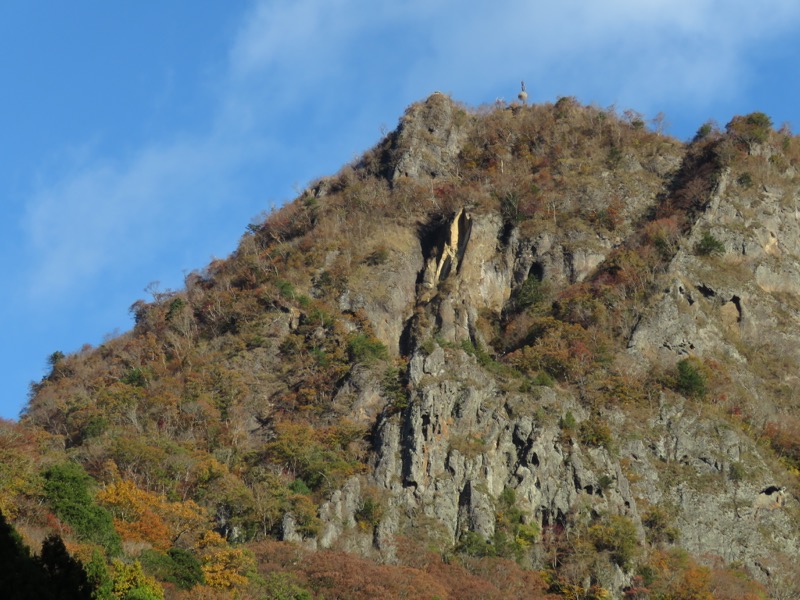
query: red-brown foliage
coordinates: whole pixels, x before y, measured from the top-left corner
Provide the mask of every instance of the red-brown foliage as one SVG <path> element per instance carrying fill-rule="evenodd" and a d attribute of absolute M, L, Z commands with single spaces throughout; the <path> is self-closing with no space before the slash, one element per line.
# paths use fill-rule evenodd
<path fill-rule="evenodd" d="M 523 599 L 538 600 L 555 599 L 545 593 L 546 584 L 538 573 L 522 569 L 514 562 L 501 559 L 470 559 L 461 564 L 443 561 L 441 555 L 423 550 L 417 544 L 401 539 L 398 543 L 398 557 L 402 563 L 408 559 L 409 565 L 393 565 L 379 564 L 344 552 L 328 550 L 309 552 L 291 544 L 265 541 L 253 546 L 258 562 L 266 572 L 283 571 L 291 572 L 302 586 L 313 591 L 325 599 L 424 598 L 479 600 Z"/>

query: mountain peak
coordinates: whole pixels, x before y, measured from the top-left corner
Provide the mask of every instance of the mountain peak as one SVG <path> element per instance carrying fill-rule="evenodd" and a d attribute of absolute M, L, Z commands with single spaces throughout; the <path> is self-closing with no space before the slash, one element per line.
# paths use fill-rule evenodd
<path fill-rule="evenodd" d="M 164 579 L 170 527 L 189 514 L 195 527 L 178 534 L 180 548 L 213 572 L 215 556 L 236 556 L 229 586 L 252 590 L 244 544 L 261 560 L 316 589 L 327 589 L 315 566 L 333 548 L 405 567 L 412 578 L 429 576 L 452 597 L 511 597 L 524 577 L 555 594 L 624 594 L 645 586 L 664 597 L 676 597 L 680 584 L 700 573 L 700 595 L 734 580 L 751 592 L 777 585 L 790 590 L 800 543 L 796 523 L 800 433 L 793 377 L 798 365 L 800 242 L 795 194 L 800 143 L 757 114 L 734 118 L 724 132 L 704 126 L 689 144 L 648 129 L 640 114 L 582 105 L 570 97 L 553 103 L 469 108 L 438 92 L 409 107 L 394 130 L 355 163 L 324 179 L 245 233 L 235 254 L 187 278 L 186 289 L 135 304 L 135 329 L 96 348 L 58 359 L 34 391 L 19 431 L 46 442 L 47 452 L 25 463 L 19 485 L 0 489 L 18 507 L 19 521 L 47 525 L 41 504 L 80 533 L 51 486 L 32 492 L 55 461 L 74 461 L 86 472 L 74 474 L 86 491 L 91 480 L 104 490 L 83 503 L 105 510 L 126 551 Z M 453 555 L 470 590 L 459 588 L 440 560 Z M 356 589 L 351 572 L 338 583 L 341 589 Z M 486 575 L 505 564 L 506 582 Z M 787 487 L 778 500 L 761 490 Z"/>

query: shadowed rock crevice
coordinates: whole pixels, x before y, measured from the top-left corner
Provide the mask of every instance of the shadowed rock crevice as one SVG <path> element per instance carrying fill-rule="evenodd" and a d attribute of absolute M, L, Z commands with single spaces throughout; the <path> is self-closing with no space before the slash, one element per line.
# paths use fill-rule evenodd
<path fill-rule="evenodd" d="M 737 323 L 742 323 L 743 313 L 741 300 L 739 296 L 733 295 L 730 301 L 735 307 L 737 312 L 737 317 L 736 319 Z"/>
<path fill-rule="evenodd" d="M 699 284 L 696 289 L 706 298 L 712 298 L 716 296 L 715 290 L 708 286 L 704 284 Z"/>

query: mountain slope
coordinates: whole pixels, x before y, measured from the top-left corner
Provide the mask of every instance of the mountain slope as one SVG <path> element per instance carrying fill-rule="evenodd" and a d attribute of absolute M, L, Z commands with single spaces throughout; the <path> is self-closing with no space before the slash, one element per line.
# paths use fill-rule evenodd
<path fill-rule="evenodd" d="M 633 110 L 621 115 L 563 98 L 553 105 L 501 106 L 471 111 L 438 93 L 409 108 L 397 129 L 350 167 L 314 183 L 290 205 L 249 226 L 235 254 L 187 277 L 185 290 L 160 292 L 133 305 L 134 329 L 98 347 L 51 357 L 52 373 L 35 385 L 22 422 L 6 434 L 31 440 L 19 473 L 1 488 L 0 506 L 32 541 L 54 522 L 70 534 L 85 557 L 101 542 L 82 532 L 76 516 L 59 504 L 51 483 L 66 459 L 85 469 L 98 511 L 109 511 L 125 557 L 137 559 L 177 597 L 165 557 L 184 551 L 202 566 L 207 590 L 262 595 L 280 571 L 287 586 L 333 598 L 312 560 L 301 570 L 275 566 L 273 537 L 314 549 L 345 550 L 438 581 L 440 598 L 512 594 L 528 575 L 543 589 L 568 597 L 683 597 L 764 597 L 799 591 L 792 564 L 800 552 L 795 494 L 800 441 L 792 374 L 796 369 L 798 241 L 796 206 L 798 140 L 759 113 L 734 118 L 723 133 L 705 125 L 689 145 L 651 131 Z M 472 573 L 471 586 L 459 590 L 440 564 L 442 554 Z M 423 597 L 424 591 L 382 591 Z"/>

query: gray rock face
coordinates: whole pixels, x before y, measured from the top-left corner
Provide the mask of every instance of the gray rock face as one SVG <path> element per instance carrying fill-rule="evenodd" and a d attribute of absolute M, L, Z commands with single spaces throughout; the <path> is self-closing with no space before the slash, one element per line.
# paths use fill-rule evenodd
<path fill-rule="evenodd" d="M 480 311 L 501 312 L 512 292 L 539 264 L 544 277 L 564 247 L 550 234 L 525 242 L 513 231 L 505 245 L 497 240 L 502 223 L 495 217 L 460 212 L 454 217 L 442 247 L 423 265 L 417 293 L 417 313 L 422 305 L 429 316 L 417 323 L 408 369 L 409 405 L 397 414 L 383 413 L 376 422 L 372 470 L 363 480 L 386 494 L 386 511 L 370 540 L 387 561 L 394 558 L 394 535 L 419 530 L 420 522 L 430 523 L 427 533 L 444 547 L 456 545 L 468 531 L 491 540 L 496 527 L 499 496 L 510 487 L 527 522 L 540 527 L 585 522 L 599 515 L 625 515 L 636 525 L 640 541 L 647 537 L 642 515 L 653 506 L 663 507 L 671 514 L 679 545 L 697 556 L 716 556 L 725 561 L 739 563 L 765 578 L 776 569 L 775 555 L 800 556 L 800 543 L 794 523 L 795 501 L 755 519 L 752 506 L 762 487 L 775 483 L 775 470 L 752 440 L 742 432 L 686 408 L 680 396 L 662 395 L 657 417 L 648 421 L 640 436 L 625 435 L 631 424 L 626 414 L 609 415 L 609 422 L 619 435 L 617 448 L 586 447 L 565 435 L 558 422 L 569 410 L 580 424 L 589 417 L 576 398 L 563 391 L 540 386 L 525 393 L 506 390 L 458 345 L 462 340 L 483 343 L 477 322 Z M 758 266 L 749 265 L 750 279 L 717 278 L 700 257 L 686 248 L 679 250 L 670 269 L 671 285 L 633 334 L 629 350 L 635 357 L 674 362 L 677 357 L 695 354 L 722 357 L 734 365 L 747 365 L 748 360 L 734 341 L 753 339 L 761 328 L 776 326 L 768 321 L 775 299 L 757 279 Z M 354 536 L 342 541 L 354 527 L 360 491 L 355 479 L 324 506 L 320 516 L 325 525 L 317 543 L 324 548 L 338 542 L 367 554 L 367 538 Z M 572 249 L 573 266 L 549 275 L 579 282 L 602 255 Z M 754 258 L 785 274 L 795 262 L 777 262 L 766 249 Z M 608 575 L 606 584 L 620 590 L 629 577 L 618 568 Z M 422 350 L 422 341 L 435 337 L 439 342 Z M 754 382 L 742 375 L 743 386 Z"/>
<path fill-rule="evenodd" d="M 758 448 L 753 441 L 732 428 L 706 419 L 686 408 L 682 399 L 661 397 L 659 415 L 647 424 L 652 434 L 647 441 L 630 440 L 620 450 L 620 456 L 628 461 L 639 476 L 634 486 L 640 503 L 671 507 L 678 517 L 675 521 L 680 545 L 694 554 L 719 556 L 727 562 L 738 562 L 745 565 L 754 573 L 759 573 L 763 565 L 769 565 L 776 551 L 796 556 L 800 549 L 793 519 L 789 511 L 776 511 L 765 514 L 764 521 L 759 523 L 752 507 L 761 486 L 765 486 L 774 476 L 771 466 L 760 456 Z M 761 481 L 755 486 L 751 481 Z"/>
<path fill-rule="evenodd" d="M 321 507 L 319 515 L 323 523 L 323 529 L 318 538 L 319 545 L 324 548 L 328 548 L 341 536 L 345 529 L 352 528 L 356 526 L 355 514 L 359 507 L 361 490 L 359 478 L 351 478 L 342 489 L 333 493 L 330 500 Z"/>
<path fill-rule="evenodd" d="M 786 200 L 790 188 L 777 186 L 769 190 L 744 190 L 730 183 L 726 174 L 719 184 L 706 212 L 701 214 L 669 266 L 670 284 L 631 336 L 629 352 L 644 364 L 650 361 L 669 368 L 680 358 L 691 355 L 716 359 L 753 407 L 752 421 L 758 424 L 778 419 L 781 408 L 773 404 L 768 393 L 759 393 L 764 383 L 753 372 L 760 364 L 784 367 L 787 386 L 800 364 L 800 305 L 798 301 L 800 274 L 800 225 L 793 203 Z M 680 544 L 692 553 L 714 555 L 747 565 L 756 575 L 769 572 L 775 554 L 799 555 L 795 508 L 771 512 L 768 526 L 755 523 L 752 507 L 760 489 L 788 476 L 765 459 L 760 448 L 741 431 L 685 408 L 681 399 L 661 397 L 661 415 L 650 424 L 649 448 L 628 446 L 624 452 L 642 475 L 638 492 L 650 503 L 664 502 L 679 509 Z M 697 249 L 699 240 L 709 232 L 725 246 L 724 254 L 704 257 Z"/>
<path fill-rule="evenodd" d="M 779 359 L 789 379 L 800 363 L 800 223 L 790 181 L 761 190 L 745 189 L 729 182 L 730 175 L 724 174 L 706 211 L 700 215 L 669 266 L 671 283 L 655 306 L 642 320 L 630 339 L 630 354 L 664 365 L 673 365 L 677 358 L 689 355 L 712 357 L 728 365 L 732 377 L 747 389 L 756 390 L 760 384 L 752 377 L 754 363 Z M 697 251 L 701 237 L 709 234 L 720 241 L 725 249 L 721 255 L 704 256 Z M 763 396 L 758 403 L 760 407 L 759 419 L 773 418 L 778 408 Z"/>
<path fill-rule="evenodd" d="M 504 393 L 490 378 L 483 375 L 474 358 L 459 350 L 444 351 L 439 348 L 426 359 L 411 361 L 411 379 L 417 381 L 411 404 L 403 413 L 383 420 L 379 426 L 374 478 L 378 485 L 390 491 L 395 499 L 395 509 L 402 514 L 413 514 L 418 511 L 442 524 L 451 543 L 455 543 L 465 531 L 474 531 L 488 538 L 494 533 L 496 500 L 506 487 L 513 489 L 531 522 L 545 525 L 564 521 L 567 514 L 579 510 L 625 514 L 638 522 L 638 516 L 627 479 L 614 459 L 603 448 L 584 448 L 576 443 L 564 442 L 558 424 L 541 422 L 542 410 L 571 405 L 568 398 L 556 399 L 556 394 L 551 388 L 537 388 L 525 395 Z M 424 372 L 431 358 L 438 364 L 446 354 L 444 368 L 436 375 Z"/>
<path fill-rule="evenodd" d="M 368 265 L 362 265 L 355 268 L 349 278 L 348 289 L 339 299 L 339 308 L 343 311 L 350 312 L 363 311 L 370 322 L 376 335 L 387 347 L 390 353 L 396 356 L 399 352 L 399 344 L 406 321 L 410 318 L 416 301 L 415 288 L 417 275 L 423 267 L 419 237 L 407 229 L 396 227 L 388 227 L 384 229 L 382 242 L 387 256 L 385 263 L 378 269 Z"/>
<path fill-rule="evenodd" d="M 497 499 L 507 487 L 513 490 L 527 522 L 545 526 L 568 521 L 568 514 L 625 514 L 639 525 L 640 521 L 630 485 L 617 460 L 605 448 L 586 448 L 564 438 L 557 421 L 568 409 L 581 419 L 587 417 L 574 399 L 545 386 L 524 394 L 502 390 L 495 379 L 483 371 L 474 357 L 454 346 L 465 340 L 483 343 L 477 324 L 479 311 L 501 312 L 514 289 L 528 277 L 535 261 L 551 254 L 560 256 L 571 279 L 578 279 L 600 256 L 580 249 L 569 254 L 580 257 L 574 270 L 563 257 L 568 254 L 554 235 L 543 236 L 534 244 L 521 240 L 514 230 L 505 244 L 499 242 L 503 222 L 495 215 L 473 215 L 461 210 L 443 230 L 442 240 L 422 268 L 417 300 L 431 316 L 414 328 L 416 349 L 409 358 L 409 404 L 402 412 L 378 418 L 373 469 L 366 480 L 388 494 L 388 509 L 374 537 L 387 558 L 392 556 L 391 536 L 414 525 L 421 516 L 437 524 L 440 542 L 453 546 L 468 530 L 490 539 L 495 529 Z M 320 515 L 325 524 L 318 543 L 329 547 L 353 522 L 356 502 L 342 502 L 344 491 L 335 493 Z M 347 383 L 343 392 L 360 396 L 353 406 L 375 406 L 367 383 Z M 435 337 L 448 347 L 435 344 L 429 354 L 418 347 L 422 340 Z M 375 310 L 364 302 L 362 307 L 375 314 Z M 552 277 L 567 276 L 563 270 Z"/>
<path fill-rule="evenodd" d="M 381 410 L 381 386 L 353 378 L 340 393 L 354 395 L 359 418 L 375 422 L 371 471 L 334 494 L 319 514 L 324 524 L 318 543 L 327 548 L 353 529 L 364 484 L 383 492 L 387 507 L 371 541 L 386 559 L 393 559 L 392 536 L 424 527 L 444 547 L 456 545 L 468 531 L 490 540 L 497 526 L 498 500 L 505 489 L 513 489 L 526 523 L 548 526 L 587 523 L 600 515 L 624 515 L 632 521 L 642 542 L 647 538 L 646 515 L 656 506 L 671 516 L 679 545 L 697 555 L 738 562 L 767 577 L 778 555 L 800 557 L 796 500 L 755 520 L 752 507 L 762 487 L 781 484 L 786 474 L 743 430 L 689 404 L 671 391 L 650 399 L 655 418 L 609 409 L 604 413 L 614 438 L 613 449 L 583 445 L 560 427 L 560 420 L 571 412 L 579 425 L 591 418 L 574 391 L 538 386 L 524 392 L 508 388 L 463 347 L 487 348 L 480 319 L 501 316 L 514 292 L 531 276 L 558 285 L 586 281 L 619 242 L 587 230 L 571 231 L 548 226 L 524 235 L 496 214 L 477 214 L 464 206 L 442 225 L 435 241 L 421 242 L 410 229 L 392 232 L 409 256 L 394 255 L 383 278 L 368 273 L 354 277 L 339 303 L 344 310 L 364 310 L 378 335 L 393 351 L 401 350 L 408 358 L 408 403 L 398 411 Z M 744 192 L 723 176 L 706 210 L 699 215 L 669 264 L 664 290 L 632 324 L 627 357 L 641 375 L 653 367 L 668 369 L 684 356 L 707 356 L 725 365 L 740 393 L 758 396 L 759 378 L 753 374 L 754 347 L 770 348 L 787 365 L 800 366 L 800 215 L 790 185 Z M 452 175 L 464 131 L 456 106 L 444 96 L 435 95 L 409 111 L 395 139 L 396 162 L 392 178 Z M 623 164 L 629 174 L 665 177 L 678 167 L 674 160 L 661 157 L 650 166 L 630 161 Z M 625 198 L 622 208 L 631 221 L 644 215 L 654 197 Z M 704 256 L 696 248 L 709 232 L 726 248 L 722 256 Z M 765 399 L 755 419 L 775 418 L 778 408 Z M 628 580 L 619 568 L 608 579 L 618 589 Z M 591 202 L 604 202 L 594 190 Z M 284 529 L 292 537 L 290 521 Z"/>
<path fill-rule="evenodd" d="M 430 96 L 425 102 L 413 105 L 404 116 L 398 129 L 394 150 L 395 156 L 395 165 L 392 175 L 392 181 L 403 177 L 418 178 L 438 177 L 455 174 L 458 155 L 465 138 L 469 116 L 445 95 L 437 92 Z"/>

